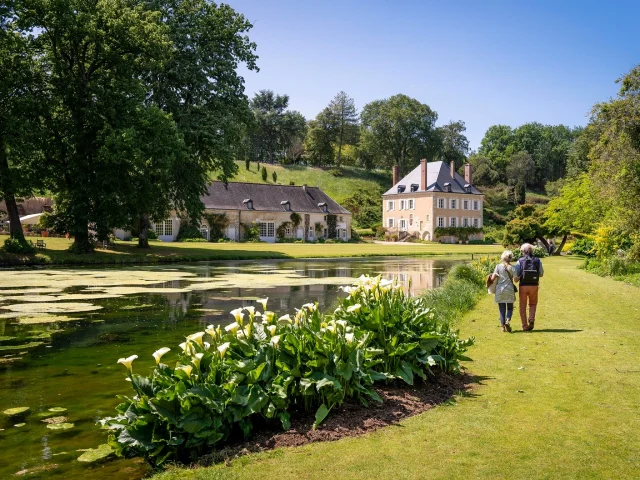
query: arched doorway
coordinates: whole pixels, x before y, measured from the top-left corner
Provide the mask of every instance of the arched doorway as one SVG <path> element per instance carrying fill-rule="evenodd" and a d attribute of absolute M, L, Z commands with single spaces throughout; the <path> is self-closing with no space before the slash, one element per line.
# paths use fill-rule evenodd
<path fill-rule="evenodd" d="M 430 232 L 424 232 L 422 236 L 422 239 L 426 241 L 431 241 L 431 236 Z"/>

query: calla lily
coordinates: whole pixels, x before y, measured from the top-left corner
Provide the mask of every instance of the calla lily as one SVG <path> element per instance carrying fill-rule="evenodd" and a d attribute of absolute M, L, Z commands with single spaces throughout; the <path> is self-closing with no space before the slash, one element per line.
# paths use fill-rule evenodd
<path fill-rule="evenodd" d="M 186 342 L 184 342 L 178 345 L 182 348 L 182 349 L 184 353 L 189 355 L 191 353 L 192 349 L 192 347 Z"/>
<path fill-rule="evenodd" d="M 213 339 L 216 339 L 216 331 L 214 326 L 213 325 L 209 325 L 205 330 L 206 333 L 210 335 Z"/>
<path fill-rule="evenodd" d="M 263 306 L 263 310 L 266 310 L 267 306 L 267 303 L 269 298 L 268 297 L 261 299 L 257 299 L 257 302 L 261 304 Z"/>
<path fill-rule="evenodd" d="M 177 370 L 181 370 L 183 371 L 188 375 L 186 376 L 191 377 L 191 375 L 193 368 L 191 365 L 186 365 L 184 366 L 180 366 L 176 368 L 176 372 Z"/>
<path fill-rule="evenodd" d="M 277 329 L 278 328 L 274 325 L 269 325 L 267 328 L 271 336 L 274 336 Z"/>
<path fill-rule="evenodd" d="M 233 315 L 235 319 L 237 324 L 241 326 L 243 324 L 244 314 L 243 312 L 242 314 L 243 309 L 242 308 L 238 308 L 231 311 L 231 315 Z"/>
<path fill-rule="evenodd" d="M 153 356 L 156 362 L 156 364 L 159 364 L 162 357 L 164 355 L 170 351 L 170 348 L 164 347 L 159 349 L 153 353 Z"/>
<path fill-rule="evenodd" d="M 357 304 L 352 305 L 347 308 L 347 312 L 351 313 L 352 312 L 359 312 L 361 308 L 361 305 L 357 303 Z"/>
<path fill-rule="evenodd" d="M 198 353 L 193 357 L 192 358 L 192 362 L 196 367 L 198 369 L 200 368 L 200 364 L 202 359 L 204 355 L 203 353 Z"/>
<path fill-rule="evenodd" d="M 345 328 L 346 328 L 347 324 L 348 323 L 344 320 L 336 320 L 335 323 L 336 324 L 341 326 Z"/>
<path fill-rule="evenodd" d="M 124 365 L 131 374 L 132 371 L 132 364 L 134 360 L 138 358 L 138 356 L 137 355 L 133 355 L 126 358 L 121 358 L 116 362 Z"/>
<path fill-rule="evenodd" d="M 217 349 L 222 357 L 224 357 L 226 352 L 228 349 L 230 345 L 230 342 L 225 342 L 217 347 Z"/>
<path fill-rule="evenodd" d="M 335 325 L 330 325 L 326 327 L 326 330 L 332 333 L 335 333 L 336 329 Z"/>
<path fill-rule="evenodd" d="M 255 313 L 255 311 L 256 311 L 254 306 L 246 306 L 248 307 L 244 307 L 244 310 L 248 311 L 252 317 Z"/>
<path fill-rule="evenodd" d="M 263 323 L 270 324 L 272 323 L 275 316 L 275 313 L 271 311 L 265 311 L 263 314 Z"/>
<path fill-rule="evenodd" d="M 313 303 L 307 303 L 303 305 L 302 304 L 302 309 L 307 309 L 310 311 L 315 311 L 316 307 L 317 306 Z"/>
<path fill-rule="evenodd" d="M 186 336 L 187 340 L 192 341 L 200 345 L 201 346 L 203 346 L 203 342 L 202 337 L 204 336 L 205 332 L 197 332 L 187 337 Z"/>
<path fill-rule="evenodd" d="M 280 340 L 280 335 L 275 335 L 277 336 L 273 336 L 270 342 L 275 348 L 277 348 Z"/>
<path fill-rule="evenodd" d="M 345 338 L 348 343 L 353 343 L 354 339 L 354 334 L 352 333 L 347 333 L 346 335 L 345 333 Z"/>
<path fill-rule="evenodd" d="M 253 327 L 254 326 L 250 323 L 246 328 L 246 334 L 247 338 L 250 338 L 252 333 Z"/>
<path fill-rule="evenodd" d="M 289 314 L 287 314 L 280 317 L 279 316 L 278 322 L 291 324 L 292 322 L 291 318 Z"/>
<path fill-rule="evenodd" d="M 235 335 L 240 326 L 237 322 L 235 322 L 230 324 L 225 327 L 225 331 L 229 332 Z"/>

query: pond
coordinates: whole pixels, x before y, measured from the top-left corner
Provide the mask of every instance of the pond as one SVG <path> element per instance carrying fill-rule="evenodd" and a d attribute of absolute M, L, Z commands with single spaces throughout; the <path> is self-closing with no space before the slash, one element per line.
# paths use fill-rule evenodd
<path fill-rule="evenodd" d="M 132 394 L 131 386 L 125 380 L 125 369 L 116 363 L 118 358 L 136 354 L 139 358 L 134 365 L 134 371 L 147 373 L 154 364 L 151 353 L 164 346 L 176 349 L 186 335 L 203 330 L 208 324 L 226 324 L 232 321 L 229 311 L 240 306 L 255 305 L 258 298 L 269 297 L 269 309 L 279 314 L 289 313 L 306 302 L 318 302 L 321 310 L 330 311 L 341 292 L 337 286 L 350 284 L 362 274 L 382 274 L 385 278 L 396 279 L 412 292 L 438 287 L 443 281 L 449 268 L 459 260 L 406 259 L 357 259 L 216 263 L 108 269 L 79 269 L 0 271 L 0 412 L 14 408 L 29 407 L 27 414 L 12 416 L 0 413 L 0 478 L 7 478 L 19 472 L 42 478 L 77 478 L 91 475 L 94 480 L 139 478 L 149 472 L 140 460 L 115 460 L 91 467 L 77 461 L 83 449 L 94 448 L 106 441 L 106 433 L 95 424 L 100 418 L 114 414 L 117 394 Z"/>

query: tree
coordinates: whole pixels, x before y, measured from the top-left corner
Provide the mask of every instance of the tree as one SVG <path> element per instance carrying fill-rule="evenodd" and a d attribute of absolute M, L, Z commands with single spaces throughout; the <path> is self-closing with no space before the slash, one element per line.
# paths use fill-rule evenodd
<path fill-rule="evenodd" d="M 332 117 L 332 121 L 335 131 L 334 136 L 334 140 L 337 144 L 337 158 L 336 165 L 340 169 L 342 161 L 342 148 L 344 144 L 353 144 L 357 143 L 359 134 L 358 119 L 358 115 L 354 100 L 343 91 L 340 91 L 329 104 L 328 109 Z"/>
<path fill-rule="evenodd" d="M 532 157 L 525 151 L 521 151 L 511 156 L 506 170 L 507 180 L 510 185 L 522 184 L 524 186 L 533 183 L 533 180 L 535 172 L 535 164 Z"/>
<path fill-rule="evenodd" d="M 13 9 L 10 4 L 0 10 L 0 199 L 5 201 L 9 219 L 10 237 L 19 243 L 21 251 L 33 250 L 25 240 L 19 215 L 16 197 L 31 194 L 37 186 L 43 186 L 46 173 L 42 167 L 41 146 L 43 141 L 41 117 L 47 102 L 46 93 L 41 86 L 43 73 L 29 45 L 29 40 L 19 29 Z"/>
<path fill-rule="evenodd" d="M 435 131 L 435 122 L 438 116 L 429 106 L 405 95 L 399 94 L 383 100 L 377 100 L 365 105 L 361 113 L 362 135 L 361 140 L 363 149 L 367 150 L 373 157 L 376 166 L 386 168 L 396 164 L 403 170 L 424 157 L 433 157 L 438 150 L 439 143 Z"/>
<path fill-rule="evenodd" d="M 268 173 L 266 168 L 267 167 L 263 166 L 261 172 L 261 176 L 263 181 L 266 182 L 268 177 Z"/>
<path fill-rule="evenodd" d="M 467 138 L 464 134 L 466 127 L 464 121 L 450 121 L 449 123 L 436 129 L 440 144 L 437 158 L 447 163 L 454 162 L 456 169 L 460 168 L 464 163 L 469 152 L 469 142 Z"/>
<path fill-rule="evenodd" d="M 493 186 L 499 182 L 500 176 L 493 166 L 491 161 L 487 157 L 480 154 L 472 154 L 467 160 L 472 165 L 473 173 L 473 183 L 480 186 Z"/>
<path fill-rule="evenodd" d="M 278 182 L 277 181 L 277 175 L 276 171 L 273 171 L 272 174 L 272 178 L 274 183 Z"/>
<path fill-rule="evenodd" d="M 514 211 L 515 217 L 506 224 L 503 242 L 503 246 L 512 246 L 519 245 L 526 242 L 535 243 L 538 239 L 548 249 L 548 243 L 546 239 L 550 231 L 546 227 L 543 211 L 534 205 L 525 204 L 517 207 Z"/>
<path fill-rule="evenodd" d="M 514 189 L 514 199 L 516 204 L 521 205 L 525 203 L 526 201 L 526 185 L 524 181 L 519 181 L 515 184 Z"/>
<path fill-rule="evenodd" d="M 267 161 L 274 163 L 277 154 L 283 155 L 286 150 L 294 143 L 296 139 L 303 138 L 306 132 L 306 119 L 298 112 L 287 110 L 289 102 L 289 95 L 278 95 L 270 90 L 262 90 L 255 94 L 250 103 L 254 115 L 255 125 L 250 134 L 254 158 L 260 161 Z"/>
<path fill-rule="evenodd" d="M 499 173 L 501 181 L 505 176 L 506 168 L 509 162 L 510 157 L 516 152 L 514 145 L 514 133 L 510 126 L 502 125 L 492 125 L 486 132 L 481 142 L 478 153 L 484 157 L 488 158 L 493 169 Z"/>
<path fill-rule="evenodd" d="M 310 164 L 318 166 L 329 165 L 333 164 L 334 154 L 333 143 L 336 127 L 333 116 L 328 108 L 326 108 L 317 115 L 316 119 L 310 121 L 307 135 L 304 142 L 305 154 Z"/>

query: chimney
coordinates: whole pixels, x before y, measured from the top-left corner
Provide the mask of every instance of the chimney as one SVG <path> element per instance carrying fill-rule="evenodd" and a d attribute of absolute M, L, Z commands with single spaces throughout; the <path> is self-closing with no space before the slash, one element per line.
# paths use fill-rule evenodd
<path fill-rule="evenodd" d="M 466 163 L 465 166 L 465 181 L 466 183 L 471 185 L 472 183 L 472 166 L 470 163 Z"/>
<path fill-rule="evenodd" d="M 422 191 L 426 191 L 428 185 L 427 182 L 427 159 L 421 159 L 420 162 L 421 167 L 420 174 L 420 190 Z"/>
<path fill-rule="evenodd" d="M 452 161 L 450 163 L 450 174 L 453 180 L 454 179 L 455 181 L 455 163 L 456 162 Z"/>
<path fill-rule="evenodd" d="M 398 183 L 400 179 L 399 176 L 400 172 L 399 165 L 395 164 L 393 165 L 392 174 L 392 178 L 393 186 L 394 186 Z"/>

